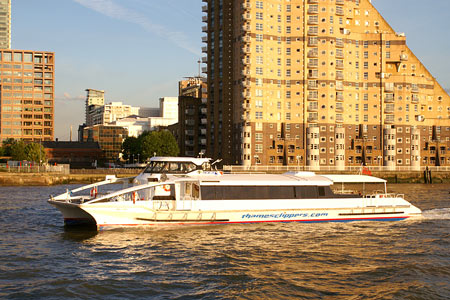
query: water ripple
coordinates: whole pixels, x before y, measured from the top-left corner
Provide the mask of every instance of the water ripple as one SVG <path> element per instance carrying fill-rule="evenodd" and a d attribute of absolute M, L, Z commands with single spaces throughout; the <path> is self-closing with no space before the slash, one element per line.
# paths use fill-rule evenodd
<path fill-rule="evenodd" d="M 59 212 L 46 203 L 47 194 L 63 192 L 67 187 L 0 187 L 0 298 L 17 299 L 62 299 L 67 298 L 90 299 L 123 299 L 127 298 L 178 299 L 381 299 L 450 299 L 450 234 L 448 185 L 423 186 L 419 185 L 395 185 L 394 192 L 405 193 L 409 201 L 425 210 L 423 219 L 391 223 L 383 223 L 273 224 L 187 227 L 183 228 L 116 230 L 99 233 L 87 230 L 64 230 Z"/>

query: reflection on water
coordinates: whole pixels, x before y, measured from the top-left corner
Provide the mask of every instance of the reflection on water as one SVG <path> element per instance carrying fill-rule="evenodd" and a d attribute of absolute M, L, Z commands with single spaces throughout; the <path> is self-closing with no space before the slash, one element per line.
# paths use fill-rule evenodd
<path fill-rule="evenodd" d="M 61 215 L 45 202 L 46 195 L 53 193 L 52 188 L 1 188 L 0 199 L 2 205 L 0 223 L 0 298 L 89 298 L 216 299 L 271 299 L 275 298 L 328 299 L 447 299 L 450 294 L 449 223 L 450 200 L 448 193 L 450 186 L 395 185 L 391 187 L 393 192 L 406 194 L 406 198 L 425 211 L 423 219 L 389 223 L 357 222 L 353 223 L 301 224 L 295 223 L 182 227 L 158 229 L 141 228 L 123 229 L 100 232 L 63 227 Z"/>

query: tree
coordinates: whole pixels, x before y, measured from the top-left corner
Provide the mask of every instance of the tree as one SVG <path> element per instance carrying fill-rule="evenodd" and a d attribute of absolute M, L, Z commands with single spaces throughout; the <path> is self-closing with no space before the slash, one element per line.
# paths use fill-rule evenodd
<path fill-rule="evenodd" d="M 140 154 L 141 151 L 140 146 L 139 139 L 135 137 L 127 137 L 124 141 L 122 145 L 122 147 L 123 159 L 126 160 L 130 159 L 133 155 L 137 157 L 137 154 Z"/>
<path fill-rule="evenodd" d="M 25 151 L 26 144 L 21 140 L 14 140 L 11 145 L 10 148 L 10 155 L 11 155 L 13 160 L 20 161 L 28 159 Z"/>
<path fill-rule="evenodd" d="M 11 151 L 11 147 L 15 142 L 16 141 L 12 138 L 9 138 L 5 140 L 2 142 L 1 152 L 0 150 L 2 156 L 12 156 Z"/>
<path fill-rule="evenodd" d="M 46 157 L 44 148 L 41 144 L 35 143 L 29 143 L 31 144 L 26 145 L 25 150 L 26 160 L 40 163 L 41 161 L 45 161 Z"/>
<path fill-rule="evenodd" d="M 124 141 L 123 145 L 123 149 L 124 159 L 129 159 L 133 154 L 135 158 L 136 157 L 140 157 L 143 161 L 155 155 L 160 156 L 176 156 L 179 154 L 179 150 L 178 145 L 173 135 L 168 131 L 164 130 L 162 131 L 143 132 L 138 138 L 128 138 Z"/>

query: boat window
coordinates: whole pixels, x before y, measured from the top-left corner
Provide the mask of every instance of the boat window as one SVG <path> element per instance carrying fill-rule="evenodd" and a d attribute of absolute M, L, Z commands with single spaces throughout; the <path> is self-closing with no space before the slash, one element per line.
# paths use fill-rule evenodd
<path fill-rule="evenodd" d="M 296 187 L 290 186 L 202 186 L 201 191 L 202 199 L 207 200 L 242 200 L 246 199 L 250 200 L 261 199 L 295 199 L 300 197 L 296 197 Z M 317 198 L 317 192 L 315 197 L 308 197 L 311 198 Z"/>
<path fill-rule="evenodd" d="M 160 173 L 179 174 L 183 174 L 191 172 L 197 169 L 197 165 L 193 163 L 185 162 L 163 162 L 165 161 L 158 162 L 152 161 L 147 167 L 144 171 L 144 173 Z"/>
<path fill-rule="evenodd" d="M 303 199 L 313 199 L 318 198 L 318 187 L 316 186 L 296 186 L 295 189 L 296 194 L 296 198 Z"/>
<path fill-rule="evenodd" d="M 348 198 L 349 195 L 335 195 L 329 186 L 201 186 L 201 195 L 203 200 L 238 200 L 273 199 L 307 199 L 330 198 Z"/>

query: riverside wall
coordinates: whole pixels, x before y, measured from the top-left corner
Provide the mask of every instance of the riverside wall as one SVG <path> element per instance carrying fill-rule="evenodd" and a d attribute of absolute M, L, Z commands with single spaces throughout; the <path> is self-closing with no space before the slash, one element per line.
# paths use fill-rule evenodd
<path fill-rule="evenodd" d="M 45 186 L 65 184 L 85 184 L 97 182 L 104 180 L 106 175 L 115 175 L 120 178 L 136 176 L 141 171 L 123 173 L 112 170 L 111 171 L 97 172 L 93 173 L 85 172 L 74 174 L 39 173 L 16 173 L 6 172 L 0 173 L 0 186 Z"/>
<path fill-rule="evenodd" d="M 103 169 L 105 170 L 78 170 L 69 174 L 45 173 L 23 173 L 1 172 L 0 175 L 0 186 L 44 186 L 66 184 L 85 184 L 97 182 L 104 180 L 106 175 L 115 175 L 119 178 L 137 176 L 141 170 Z M 373 176 L 382 178 L 388 180 L 389 183 L 425 183 L 425 177 L 423 172 L 419 171 L 410 171 L 406 172 L 394 171 L 383 171 L 381 172 L 372 172 Z M 446 183 L 450 183 L 450 172 L 431 172 L 431 181 L 433 184 Z M 337 173 L 335 172 L 315 172 L 318 174 L 322 173 L 324 174 Z M 339 172 L 339 174 L 354 174 L 356 173 L 344 172 Z"/>

